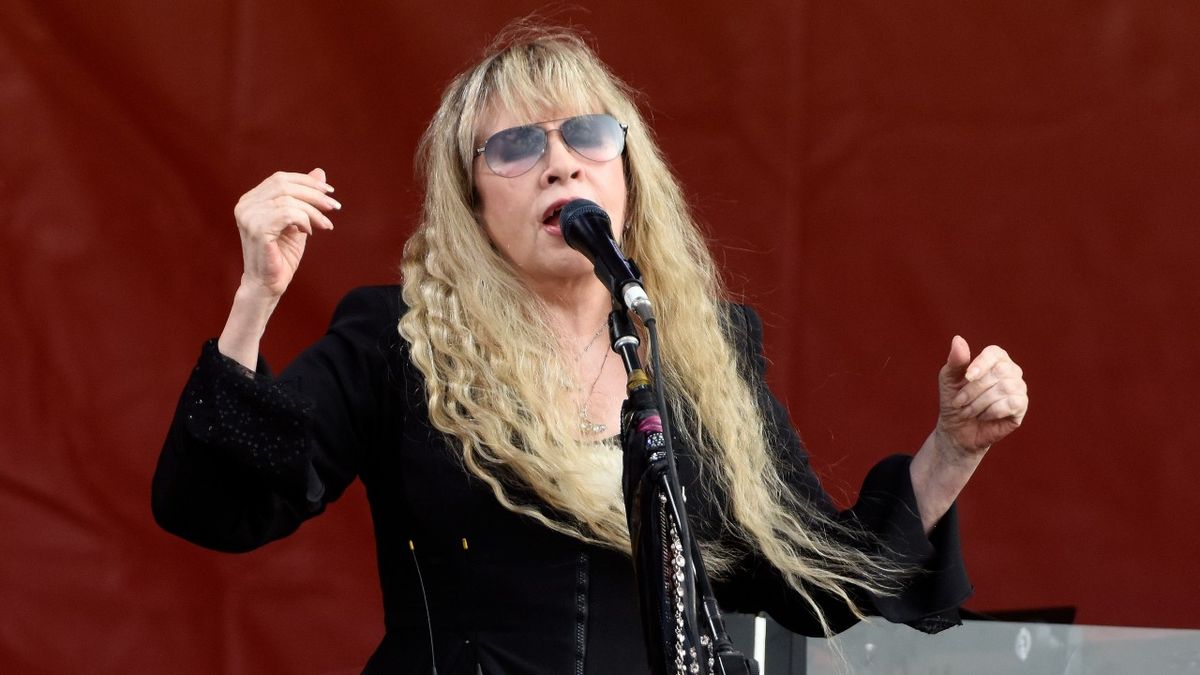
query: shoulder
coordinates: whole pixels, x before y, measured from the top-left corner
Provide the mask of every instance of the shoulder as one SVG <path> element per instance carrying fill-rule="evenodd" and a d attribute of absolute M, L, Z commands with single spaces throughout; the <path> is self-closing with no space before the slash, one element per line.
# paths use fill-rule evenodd
<path fill-rule="evenodd" d="M 376 285 L 355 288 L 345 294 L 339 302 L 334 312 L 335 323 L 339 317 L 376 318 L 380 320 L 393 321 L 398 320 L 407 309 L 401 298 L 401 285 Z"/>
<path fill-rule="evenodd" d="M 762 348 L 763 338 L 763 331 L 762 322 L 758 314 L 750 305 L 732 302 L 726 302 L 725 307 L 726 332 L 732 345 L 740 352 L 752 358 L 758 355 Z"/>
<path fill-rule="evenodd" d="M 738 363 L 739 367 L 753 382 L 757 380 L 760 386 L 767 368 L 767 364 L 763 351 L 763 325 L 759 315 L 750 305 L 729 301 L 724 304 L 723 314 L 725 335 Z"/>
<path fill-rule="evenodd" d="M 361 286 L 350 291 L 338 302 L 328 326 L 327 336 L 341 339 L 364 348 L 389 350 L 404 346 L 399 336 L 398 325 L 400 318 L 407 309 L 401 298 L 401 287 L 397 285 Z"/>

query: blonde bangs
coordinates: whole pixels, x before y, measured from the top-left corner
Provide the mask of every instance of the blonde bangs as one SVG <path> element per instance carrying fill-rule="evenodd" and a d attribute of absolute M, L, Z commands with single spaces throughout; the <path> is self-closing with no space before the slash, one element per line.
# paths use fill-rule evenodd
<path fill-rule="evenodd" d="M 488 59 L 473 71 L 463 87 L 465 102 L 457 129 L 459 155 L 468 171 L 474 159 L 474 150 L 486 140 L 487 130 L 480 127 L 492 110 L 505 110 L 530 123 L 591 112 L 608 112 L 626 123 L 631 109 L 627 102 L 628 92 L 602 63 L 595 59 L 579 59 L 580 53 L 592 53 L 582 39 L 572 34 L 561 34 L 534 27 L 523 27 L 519 32 L 502 34 L 492 46 L 502 45 L 515 40 L 517 45 Z M 529 41 L 540 36 L 545 40 Z"/>

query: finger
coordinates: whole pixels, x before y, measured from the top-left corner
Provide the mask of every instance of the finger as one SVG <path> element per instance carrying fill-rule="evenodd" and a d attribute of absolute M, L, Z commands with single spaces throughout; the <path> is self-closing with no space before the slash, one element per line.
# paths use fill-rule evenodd
<path fill-rule="evenodd" d="M 314 224 L 327 230 L 332 227 L 327 218 L 314 207 L 300 200 L 286 196 L 281 196 L 273 200 L 270 212 L 262 226 L 253 229 L 249 233 L 251 237 L 262 237 L 269 238 L 280 235 L 289 227 L 295 227 L 309 235 L 313 234 Z"/>
<path fill-rule="evenodd" d="M 981 352 L 966 370 L 964 377 L 969 381 L 976 379 L 992 369 L 995 364 L 1002 360 L 1011 360 L 1006 352 L 1001 348 L 995 345 L 990 345 Z"/>
<path fill-rule="evenodd" d="M 1015 362 L 1010 359 L 1003 359 L 994 365 L 991 371 L 992 372 L 1002 377 L 1015 377 L 1019 378 L 1023 376 L 1023 369 Z"/>
<path fill-rule="evenodd" d="M 1004 393 L 1014 393 L 1027 394 L 1027 385 L 1020 376 L 997 376 L 998 366 L 974 381 L 968 383 L 960 389 L 951 402 L 952 407 L 960 408 L 968 405 L 989 389 L 998 386 Z"/>
<path fill-rule="evenodd" d="M 323 171 L 318 175 L 323 176 L 319 179 L 313 175 L 318 170 L 314 168 L 313 172 L 305 173 L 278 171 L 264 181 L 264 185 L 273 184 L 280 186 L 289 183 L 304 185 L 326 193 L 330 193 L 334 191 L 333 186 L 329 185 L 325 180 Z"/>
<path fill-rule="evenodd" d="M 277 235 L 289 226 L 302 224 L 310 233 L 313 225 L 326 229 L 332 229 L 332 222 L 313 206 L 299 199 L 286 195 L 279 195 L 264 203 L 260 203 L 241 213 L 238 218 L 238 224 L 245 236 L 254 239 L 270 238 Z"/>
<path fill-rule="evenodd" d="M 290 227 L 295 227 L 307 235 L 311 236 L 314 232 L 310 217 L 303 207 L 299 206 L 297 201 L 297 205 L 293 206 L 281 207 L 281 218 L 279 222 L 283 226 L 279 230 L 280 235 Z"/>
<path fill-rule="evenodd" d="M 308 203 L 324 211 L 336 210 L 340 210 L 342 207 L 341 203 L 324 192 L 320 190 L 305 185 L 294 183 L 290 183 L 283 186 L 284 194 Z"/>
<path fill-rule="evenodd" d="M 962 380 L 966 369 L 970 361 L 970 349 L 968 344 L 962 336 L 955 335 L 952 339 L 950 348 L 946 363 L 943 368 L 941 374 L 946 381 L 955 382 Z"/>
<path fill-rule="evenodd" d="M 994 383 L 963 404 L 955 413 L 966 418 L 978 416 L 997 401 L 1013 395 L 1025 395 L 1021 381 L 1001 380 Z"/>
<path fill-rule="evenodd" d="M 1013 394 L 1015 395 L 1006 396 L 994 402 L 979 414 L 978 419 L 982 421 L 989 421 L 1010 419 L 1017 424 L 1021 424 L 1028 408 L 1028 396 Z"/>
<path fill-rule="evenodd" d="M 309 234 L 312 234 L 311 229 L 314 225 L 323 229 L 329 230 L 333 229 L 333 225 L 329 218 L 322 213 L 314 206 L 302 200 L 291 197 L 285 197 L 288 201 L 285 208 L 298 208 L 306 215 L 306 221 L 310 227 Z"/>

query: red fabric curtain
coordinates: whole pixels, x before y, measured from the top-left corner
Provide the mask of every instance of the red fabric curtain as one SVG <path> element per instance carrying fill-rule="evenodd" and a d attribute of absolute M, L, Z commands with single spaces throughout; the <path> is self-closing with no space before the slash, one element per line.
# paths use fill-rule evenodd
<path fill-rule="evenodd" d="M 644 94 L 645 110 L 711 237 L 732 289 L 763 311 L 775 390 L 786 400 L 833 494 L 848 500 L 868 466 L 886 453 L 915 451 L 935 421 L 935 375 L 956 332 L 979 348 L 1002 343 L 1025 368 L 1033 400 L 1026 426 L 992 451 L 960 502 L 977 610 L 1076 604 L 1083 622 L 1198 627 L 1191 522 L 1200 511 L 1195 405 L 1200 185 L 1200 4 L 973 2 L 925 9 L 869 1 L 660 4 L 623 1 L 557 16 L 589 30 L 603 59 Z M 7 672 L 357 672 L 383 631 L 369 519 L 360 488 L 289 539 L 240 557 L 204 551 L 158 531 L 149 514 L 149 478 L 176 396 L 204 339 L 219 332 L 241 267 L 231 209 L 238 196 L 274 170 L 325 167 L 343 205 L 336 232 L 317 236 L 268 333 L 266 356 L 280 366 L 321 331 L 336 299 L 351 286 L 394 281 L 400 249 L 415 220 L 421 191 L 411 168 L 416 141 L 449 77 L 473 60 L 494 32 L 534 4 L 496 1 L 485 10 L 450 11 L 428 3 L 328 3 L 258 0 L 175 3 L 6 1 L 0 4 L 0 345 L 3 367 L 0 414 L 0 668 Z"/>

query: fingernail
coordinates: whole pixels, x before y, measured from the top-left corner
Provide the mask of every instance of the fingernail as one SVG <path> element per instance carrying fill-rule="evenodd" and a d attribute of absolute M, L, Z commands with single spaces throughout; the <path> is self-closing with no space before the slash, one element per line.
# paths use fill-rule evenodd
<path fill-rule="evenodd" d="M 341 210 L 342 206 L 340 202 L 332 198 L 328 198 L 330 203 L 335 210 Z"/>
<path fill-rule="evenodd" d="M 971 368 L 966 371 L 964 377 L 969 381 L 975 379 L 978 375 L 978 368 Z"/>
<path fill-rule="evenodd" d="M 333 193 L 334 191 L 334 187 L 328 184 L 324 184 L 324 190 L 328 193 Z"/>

